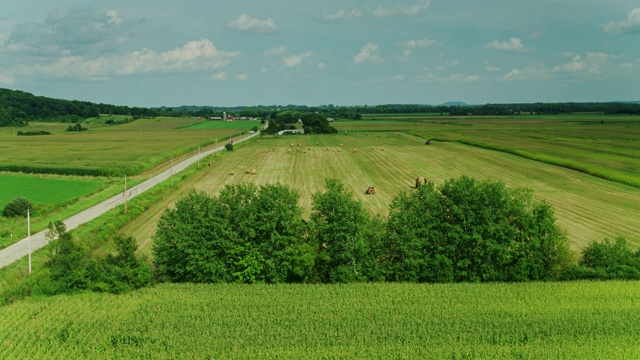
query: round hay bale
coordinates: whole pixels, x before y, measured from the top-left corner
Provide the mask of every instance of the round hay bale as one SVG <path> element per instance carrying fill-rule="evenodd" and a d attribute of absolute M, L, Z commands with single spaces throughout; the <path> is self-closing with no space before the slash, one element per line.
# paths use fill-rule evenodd
<path fill-rule="evenodd" d="M 290 146 L 291 147 L 293 147 L 295 145 L 291 143 Z"/>
<path fill-rule="evenodd" d="M 341 142 L 340 147 L 343 147 L 343 144 Z"/>
<path fill-rule="evenodd" d="M 357 149 L 353 148 L 355 149 L 352 149 L 352 151 L 353 153 L 357 152 Z"/>
<path fill-rule="evenodd" d="M 384 147 L 381 147 L 381 151 L 384 151 Z"/>
<path fill-rule="evenodd" d="M 245 174 L 251 174 L 251 170 L 250 169 L 246 169 L 245 172 Z"/>
<path fill-rule="evenodd" d="M 257 174 L 257 170 L 256 169 L 252 169 L 251 172 L 252 176 L 253 175 Z"/>
<path fill-rule="evenodd" d="M 373 146 L 371 146 L 371 150 L 374 150 L 376 148 Z"/>
<path fill-rule="evenodd" d="M 232 171 L 228 174 L 231 175 L 235 175 L 235 171 Z"/>

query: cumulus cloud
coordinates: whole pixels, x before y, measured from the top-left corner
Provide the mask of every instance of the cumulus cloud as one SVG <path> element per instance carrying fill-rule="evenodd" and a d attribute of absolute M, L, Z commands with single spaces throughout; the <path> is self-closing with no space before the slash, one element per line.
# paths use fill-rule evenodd
<path fill-rule="evenodd" d="M 364 62 L 369 62 L 376 63 L 382 61 L 378 53 L 379 47 L 376 43 L 369 42 L 361 48 L 360 52 L 354 57 L 354 64 L 358 65 Z"/>
<path fill-rule="evenodd" d="M 333 22 L 350 20 L 356 18 L 362 17 L 362 12 L 359 8 L 355 8 L 349 11 L 343 10 L 339 10 L 338 12 L 331 14 L 327 14 L 322 17 L 323 20 L 329 22 Z"/>
<path fill-rule="evenodd" d="M 279 46 L 281 47 L 277 47 L 271 48 L 263 52 L 263 55 L 268 56 L 279 56 L 283 55 L 287 53 L 287 48 L 283 46 Z"/>
<path fill-rule="evenodd" d="M 277 27 L 275 23 L 271 18 L 265 19 L 261 19 L 253 18 L 247 14 L 241 14 L 237 19 L 229 21 L 227 24 L 228 28 L 245 32 L 256 33 L 272 33 L 276 31 Z"/>
<path fill-rule="evenodd" d="M 311 50 L 304 53 L 291 55 L 283 58 L 283 62 L 286 67 L 294 67 L 300 65 L 302 61 L 306 58 L 310 57 L 312 54 Z"/>
<path fill-rule="evenodd" d="M 17 68 L 20 73 L 28 75 L 43 75 L 57 77 L 102 78 L 115 75 L 131 75 L 155 73 L 187 73 L 221 68 L 227 65 L 239 53 L 221 51 L 208 39 L 189 41 L 182 47 L 159 53 L 147 48 L 121 56 L 89 58 L 78 56 L 63 56 L 50 63 L 33 65 L 32 66 L 22 65 Z"/>
<path fill-rule="evenodd" d="M 499 72 L 501 69 L 498 67 L 491 65 L 487 63 L 485 65 L 485 70 L 489 72 Z"/>
<path fill-rule="evenodd" d="M 413 40 L 409 40 L 398 44 L 403 51 L 403 55 L 408 58 L 412 54 L 415 49 L 420 48 L 426 48 L 430 46 L 434 46 L 439 44 L 438 40 L 422 38 L 424 39 Z"/>
<path fill-rule="evenodd" d="M 8 72 L 4 72 L 0 73 L 0 84 L 6 85 L 10 85 L 14 83 L 15 81 L 15 80 L 12 74 Z"/>
<path fill-rule="evenodd" d="M 558 66 L 553 67 L 553 72 L 562 72 L 569 73 L 584 72 L 592 74 L 598 74 L 616 67 L 613 61 L 617 56 L 599 52 L 593 53 L 588 53 L 584 57 L 580 55 L 575 55 L 571 61 Z"/>
<path fill-rule="evenodd" d="M 245 73 L 241 73 L 243 74 L 237 74 L 235 77 L 236 80 L 243 81 L 248 79 L 249 77 L 249 75 Z"/>
<path fill-rule="evenodd" d="M 430 5 L 430 0 L 419 0 L 414 4 L 409 6 L 405 6 L 385 7 L 381 5 L 372 12 L 374 16 L 382 18 L 398 16 L 409 17 L 416 17 L 424 14 L 427 12 Z"/>
<path fill-rule="evenodd" d="M 523 69 L 513 69 L 499 79 L 503 80 L 525 80 L 532 79 L 549 78 L 549 71 L 541 64 L 533 64 L 529 65 Z"/>
<path fill-rule="evenodd" d="M 456 74 L 451 75 L 449 79 L 452 81 L 458 81 L 467 82 L 478 81 L 482 78 L 478 75 L 469 75 L 460 73 L 456 73 Z"/>
<path fill-rule="evenodd" d="M 57 56 L 61 55 L 81 55 L 102 53 L 117 49 L 134 37 L 136 32 L 146 20 L 125 21 L 116 10 L 99 10 L 92 8 L 68 8 L 53 11 L 48 14 L 43 23 L 25 23 L 15 26 L 9 37 L 5 42 L 6 46 L 9 50 L 28 54 Z"/>
<path fill-rule="evenodd" d="M 217 81 L 221 81 L 226 80 L 227 76 L 227 73 L 224 71 L 216 73 L 211 76 L 211 79 Z"/>
<path fill-rule="evenodd" d="M 485 49 L 490 49 L 503 51 L 516 52 L 524 52 L 528 50 L 522 43 L 519 38 L 512 37 L 509 41 L 505 42 L 501 42 L 497 40 L 495 40 L 485 45 Z"/>
<path fill-rule="evenodd" d="M 636 8 L 627 14 L 627 19 L 617 22 L 611 22 L 607 23 L 604 27 L 604 31 L 608 33 L 625 33 L 640 32 L 640 8 Z"/>
<path fill-rule="evenodd" d="M 323 70 L 326 68 L 326 63 L 324 62 L 319 62 L 317 65 L 318 70 L 322 71 Z"/>

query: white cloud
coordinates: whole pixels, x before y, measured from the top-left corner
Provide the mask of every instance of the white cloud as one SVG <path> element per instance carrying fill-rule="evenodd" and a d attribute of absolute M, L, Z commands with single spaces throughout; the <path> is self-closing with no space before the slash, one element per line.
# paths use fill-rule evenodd
<path fill-rule="evenodd" d="M 358 65 L 364 62 L 369 62 L 376 63 L 382 61 L 378 53 L 379 47 L 376 43 L 369 42 L 361 48 L 360 52 L 354 57 L 354 64 Z"/>
<path fill-rule="evenodd" d="M 45 75 L 56 77 L 98 78 L 114 75 L 130 75 L 156 73 L 187 73 L 220 68 L 225 66 L 239 53 L 220 51 L 208 38 L 189 42 L 179 48 L 159 53 L 149 49 L 144 49 L 121 56 L 105 57 L 99 57 L 90 59 L 79 56 L 67 56 L 61 57 L 50 63 L 28 66 L 23 64 L 17 68 L 20 73 L 31 75 Z"/>
<path fill-rule="evenodd" d="M 125 21 L 116 10 L 100 10 L 90 8 L 71 8 L 55 10 L 47 14 L 43 22 L 22 23 L 15 26 L 6 42 L 8 50 L 19 53 L 35 54 L 39 56 L 79 55 L 100 54 L 110 51 L 117 51 L 125 44 L 135 39 L 136 35 L 147 21 L 143 19 Z"/>
<path fill-rule="evenodd" d="M 400 16 L 409 17 L 416 17 L 423 14 L 427 12 L 430 5 L 430 0 L 418 0 L 415 4 L 408 6 L 400 6 L 392 7 L 388 8 L 381 5 L 372 12 L 374 16 L 383 18 L 386 17 Z"/>
<path fill-rule="evenodd" d="M 485 45 L 485 49 L 490 49 L 503 51 L 516 52 L 524 52 L 528 50 L 522 43 L 519 38 L 512 37 L 508 42 L 500 42 L 495 40 Z"/>
<path fill-rule="evenodd" d="M 287 48 L 283 46 L 279 46 L 281 47 L 277 47 L 271 48 L 263 52 L 263 55 L 268 56 L 279 56 L 283 55 L 287 53 Z"/>
<path fill-rule="evenodd" d="M 541 64 L 533 64 L 529 65 L 523 69 L 513 69 L 499 79 L 503 80 L 524 80 L 533 79 L 548 78 L 549 74 L 548 70 Z"/>
<path fill-rule="evenodd" d="M 322 71 L 323 70 L 326 68 L 326 63 L 324 62 L 319 62 L 317 65 L 318 70 Z"/>
<path fill-rule="evenodd" d="M 306 58 L 310 57 L 312 54 L 311 50 L 304 53 L 291 55 L 283 58 L 283 63 L 284 63 L 286 67 L 294 67 L 300 65 L 302 61 Z"/>
<path fill-rule="evenodd" d="M 569 51 L 565 51 L 560 54 L 561 57 L 574 57 L 576 54 L 573 52 Z"/>
<path fill-rule="evenodd" d="M 355 8 L 347 12 L 347 11 L 343 10 L 339 10 L 338 12 L 332 14 L 328 14 L 324 15 L 322 19 L 325 21 L 332 22 L 343 21 L 361 17 L 362 16 L 362 12 L 359 8 Z"/>
<path fill-rule="evenodd" d="M 614 69 L 617 65 L 613 62 L 618 56 L 598 52 L 596 53 L 587 53 L 584 57 L 580 55 L 575 55 L 571 61 L 558 66 L 553 67 L 553 72 L 568 73 L 586 72 L 592 74 L 599 74 Z"/>
<path fill-rule="evenodd" d="M 444 65 L 449 66 L 458 66 L 462 64 L 460 61 L 456 60 L 446 60 L 444 63 Z"/>
<path fill-rule="evenodd" d="M 247 14 L 241 14 L 237 19 L 229 21 L 227 24 L 228 28 L 245 32 L 258 33 L 272 33 L 276 31 L 277 27 L 274 21 L 270 18 L 264 20 L 255 18 L 253 18 Z"/>
<path fill-rule="evenodd" d="M 481 77 L 477 75 L 467 75 L 459 73 L 457 73 L 450 76 L 450 80 L 455 81 L 461 81 L 465 82 L 478 81 L 482 78 Z"/>
<path fill-rule="evenodd" d="M 438 40 L 422 38 L 424 39 L 413 40 L 409 40 L 404 42 L 399 43 L 398 46 L 403 49 L 403 54 L 405 57 L 409 57 L 415 49 L 420 48 L 426 48 L 430 46 L 434 46 L 439 44 Z"/>
<path fill-rule="evenodd" d="M 610 22 L 604 26 L 604 31 L 608 33 L 625 33 L 640 32 L 640 8 L 636 8 L 628 13 L 627 19 L 619 22 Z"/>
<path fill-rule="evenodd" d="M 216 73 L 211 76 L 211 79 L 217 81 L 221 81 L 226 80 L 227 76 L 227 73 L 224 71 Z"/>
<path fill-rule="evenodd" d="M 248 79 L 249 77 L 249 75 L 245 73 L 241 73 L 243 74 L 238 74 L 235 76 L 235 80 L 236 79 L 240 81 L 243 81 Z"/>
<path fill-rule="evenodd" d="M 12 74 L 8 72 L 4 72 L 0 73 L 0 84 L 6 85 L 10 85 L 14 83 L 15 81 L 15 80 Z"/>
<path fill-rule="evenodd" d="M 501 69 L 498 67 L 488 64 L 485 65 L 485 70 L 489 72 L 499 72 Z"/>

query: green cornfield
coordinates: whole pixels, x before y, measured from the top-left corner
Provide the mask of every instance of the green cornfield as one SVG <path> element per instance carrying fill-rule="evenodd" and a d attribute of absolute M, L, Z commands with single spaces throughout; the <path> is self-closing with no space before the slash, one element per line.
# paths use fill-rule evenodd
<path fill-rule="evenodd" d="M 475 284 L 359 284 L 337 285 L 191 285 L 165 284 L 124 295 L 88 294 L 29 299 L 0 308 L 0 359 L 48 358 L 153 359 L 195 358 L 202 359 L 275 358 L 306 359 L 310 358 L 505 359 L 640 359 L 640 282 L 572 282 L 564 283 Z"/>

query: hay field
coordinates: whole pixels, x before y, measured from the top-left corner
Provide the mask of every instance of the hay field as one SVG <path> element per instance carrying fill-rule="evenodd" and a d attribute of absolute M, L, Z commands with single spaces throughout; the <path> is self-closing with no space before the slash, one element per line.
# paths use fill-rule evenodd
<path fill-rule="evenodd" d="M 380 115 L 364 115 L 365 121 L 336 122 L 334 126 L 344 131 L 407 131 L 425 138 L 460 142 L 515 154 L 528 158 L 573 169 L 640 188 L 640 140 L 640 116 L 588 114 L 580 114 L 549 116 L 534 115 L 504 116 L 497 117 L 481 116 L 456 117 L 421 115 Z"/>
<path fill-rule="evenodd" d="M 40 130 L 50 131 L 53 135 L 37 136 L 14 136 L 15 129 L 8 128 L 0 129 L 0 165 L 5 166 L 19 166 L 42 167 L 54 169 L 79 169 L 90 170 L 107 175 L 133 175 L 189 150 L 197 149 L 198 145 L 207 145 L 227 139 L 233 135 L 247 130 L 245 122 L 230 122 L 229 128 L 189 129 L 185 127 L 202 121 L 192 118 L 157 118 L 155 119 L 141 119 L 123 125 L 109 126 L 93 122 L 84 125 L 89 131 L 77 133 L 64 131 L 69 124 L 51 123 L 37 123 L 21 130 L 35 131 Z"/>
<path fill-rule="evenodd" d="M 590 241 L 625 236 L 632 244 L 639 245 L 637 230 L 640 226 L 640 189 L 601 179 L 571 170 L 526 159 L 505 153 L 449 142 L 425 146 L 422 139 L 405 133 L 384 132 L 380 133 L 353 133 L 349 135 L 280 136 L 255 140 L 223 155 L 188 181 L 170 197 L 154 207 L 136 221 L 125 228 L 125 232 L 137 238 L 142 243 L 142 251 L 148 253 L 158 217 L 166 207 L 192 189 L 216 195 L 225 184 L 247 182 L 262 184 L 279 182 L 297 189 L 301 195 L 300 204 L 305 210 L 305 217 L 310 214 L 311 194 L 323 190 L 324 179 L 330 177 L 340 178 L 372 214 L 386 215 L 392 198 L 401 192 L 412 191 L 416 177 L 424 177 L 436 183 L 465 174 L 479 179 L 491 179 L 505 182 L 510 187 L 532 187 L 537 198 L 546 200 L 554 206 L 560 225 L 567 230 L 572 247 L 578 250 Z M 367 186 L 377 186 L 377 195 L 364 195 Z"/>

